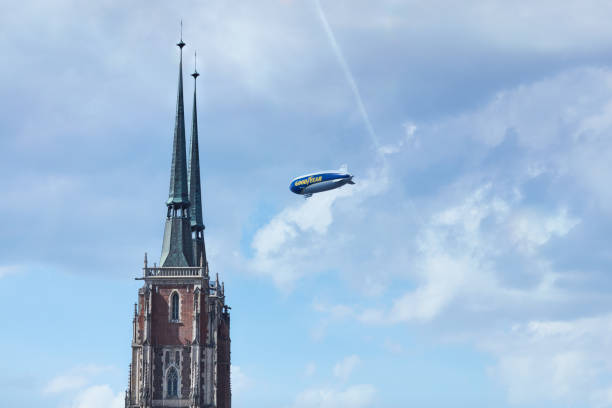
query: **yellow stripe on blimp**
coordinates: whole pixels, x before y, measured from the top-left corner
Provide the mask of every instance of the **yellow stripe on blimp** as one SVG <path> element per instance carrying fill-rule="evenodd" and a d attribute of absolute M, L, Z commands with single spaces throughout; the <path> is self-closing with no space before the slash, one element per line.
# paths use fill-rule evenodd
<path fill-rule="evenodd" d="M 322 176 L 315 176 L 317 177 L 310 176 L 310 177 L 299 180 L 295 182 L 295 186 L 307 185 L 322 181 Z"/>

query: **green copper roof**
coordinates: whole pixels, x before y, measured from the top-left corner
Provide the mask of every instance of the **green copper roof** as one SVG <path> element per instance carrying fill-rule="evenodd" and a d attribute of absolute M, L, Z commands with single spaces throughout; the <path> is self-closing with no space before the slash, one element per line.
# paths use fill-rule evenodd
<path fill-rule="evenodd" d="M 182 41 L 177 44 L 181 50 L 180 53 L 179 75 L 177 103 L 174 136 L 169 196 L 166 203 L 168 206 L 179 207 L 187 207 L 189 203 L 187 177 L 186 148 L 184 115 L 183 92 L 182 67 L 182 49 L 185 44 Z"/>
<path fill-rule="evenodd" d="M 195 265 L 193 258 L 193 250 L 189 220 L 187 217 L 171 217 L 166 219 L 162 249 L 162 253 L 160 261 L 160 266 L 165 267 L 186 267 Z"/>
<path fill-rule="evenodd" d="M 199 152 L 198 141 L 197 109 L 196 94 L 196 85 L 198 74 L 196 70 L 192 75 L 194 78 L 194 90 L 192 130 L 190 155 L 189 174 L 189 190 L 190 210 L 191 226 L 192 230 L 204 230 L 202 211 L 201 182 L 200 177 Z"/>

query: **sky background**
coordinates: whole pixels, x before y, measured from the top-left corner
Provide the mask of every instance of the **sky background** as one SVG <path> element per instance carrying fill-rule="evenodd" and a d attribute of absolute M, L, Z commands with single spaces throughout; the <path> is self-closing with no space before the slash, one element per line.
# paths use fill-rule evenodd
<path fill-rule="evenodd" d="M 10 407 L 121 408 L 127 385 L 132 315 L 145 251 L 151 263 L 159 260 L 167 200 L 177 85 L 179 21 L 183 21 L 187 129 L 191 122 L 193 52 L 198 52 L 198 107 L 206 242 L 211 273 L 223 279 L 231 311 L 233 407 L 321 408 L 488 407 L 612 407 L 612 289 L 610 237 L 612 233 L 612 25 L 612 3 L 605 1 L 399 1 L 395 0 L 129 1 L 26 0 L 0 3 L 0 153 L 0 311 L 1 321 L 0 398 Z M 304 199 L 289 192 L 291 178 L 316 170 L 337 168 L 346 163 L 357 184 Z"/>

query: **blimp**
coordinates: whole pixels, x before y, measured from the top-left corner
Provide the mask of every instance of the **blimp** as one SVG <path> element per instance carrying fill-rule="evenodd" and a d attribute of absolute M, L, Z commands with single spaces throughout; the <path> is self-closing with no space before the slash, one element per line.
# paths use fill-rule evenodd
<path fill-rule="evenodd" d="M 345 168 L 340 170 L 331 170 L 312 173 L 297 177 L 291 181 L 289 188 L 293 193 L 302 195 L 306 198 L 311 197 L 313 194 L 338 188 L 346 184 L 355 184 L 353 181 L 353 175 L 346 172 Z"/>

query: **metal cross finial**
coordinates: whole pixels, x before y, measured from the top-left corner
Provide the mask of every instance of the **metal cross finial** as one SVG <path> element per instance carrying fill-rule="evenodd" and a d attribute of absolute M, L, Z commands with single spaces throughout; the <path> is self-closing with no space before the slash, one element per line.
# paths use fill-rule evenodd
<path fill-rule="evenodd" d="M 177 44 L 178 47 L 182 50 L 182 49 L 185 45 L 184 41 L 183 43 L 182 34 L 183 27 L 182 18 L 180 21 L 180 42 L 178 43 Z"/>
<path fill-rule="evenodd" d="M 190 75 L 193 76 L 195 80 L 200 75 L 197 71 L 197 52 L 198 51 L 194 52 L 194 73 Z"/>

